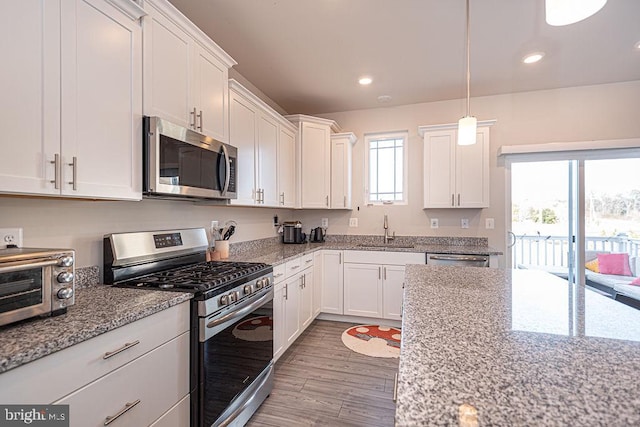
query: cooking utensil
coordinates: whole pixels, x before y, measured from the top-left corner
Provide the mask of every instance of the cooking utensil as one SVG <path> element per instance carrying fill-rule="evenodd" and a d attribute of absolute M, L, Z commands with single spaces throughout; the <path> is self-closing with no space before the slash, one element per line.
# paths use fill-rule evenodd
<path fill-rule="evenodd" d="M 234 234 L 235 230 L 235 226 L 233 225 L 231 225 L 227 230 L 224 235 L 223 238 L 223 240 L 229 240 L 230 236 Z"/>

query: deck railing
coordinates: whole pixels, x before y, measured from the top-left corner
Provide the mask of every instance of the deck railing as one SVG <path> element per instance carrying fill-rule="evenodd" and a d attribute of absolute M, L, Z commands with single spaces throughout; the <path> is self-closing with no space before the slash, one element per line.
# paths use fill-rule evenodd
<path fill-rule="evenodd" d="M 569 241 L 567 236 L 538 236 L 516 235 L 513 250 L 513 266 L 516 267 L 520 264 L 546 266 L 555 266 L 568 267 L 568 262 Z M 585 251 L 597 251 L 621 253 L 627 253 L 631 256 L 639 256 L 640 252 L 640 239 L 632 239 L 624 235 L 609 237 L 596 237 L 588 236 L 585 240 L 586 245 Z"/>

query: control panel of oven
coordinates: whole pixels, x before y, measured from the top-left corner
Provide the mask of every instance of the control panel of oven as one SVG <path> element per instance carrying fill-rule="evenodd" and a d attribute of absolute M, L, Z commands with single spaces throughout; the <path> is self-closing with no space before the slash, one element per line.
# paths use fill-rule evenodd
<path fill-rule="evenodd" d="M 57 264 L 51 268 L 51 289 L 52 311 L 63 309 L 73 305 L 75 301 L 75 253 L 72 251 L 63 253 L 57 255 Z"/>
<path fill-rule="evenodd" d="M 268 289 L 272 288 L 274 285 L 273 273 L 270 273 L 240 285 L 219 295 L 200 302 L 199 316 L 208 316 L 226 307 L 231 306 L 239 302 L 262 294 Z"/>

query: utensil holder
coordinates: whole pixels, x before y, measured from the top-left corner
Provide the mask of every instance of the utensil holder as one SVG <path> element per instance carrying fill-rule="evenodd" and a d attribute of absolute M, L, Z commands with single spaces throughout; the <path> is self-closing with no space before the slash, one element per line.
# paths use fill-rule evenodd
<path fill-rule="evenodd" d="M 215 251 L 219 252 L 220 254 L 220 258 L 223 259 L 227 259 L 229 256 L 229 241 L 227 240 L 218 240 L 216 241 L 215 242 Z"/>

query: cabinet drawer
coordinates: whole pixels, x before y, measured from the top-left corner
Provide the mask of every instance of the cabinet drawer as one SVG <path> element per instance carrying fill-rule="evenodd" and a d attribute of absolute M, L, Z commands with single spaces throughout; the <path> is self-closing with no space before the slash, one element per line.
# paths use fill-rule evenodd
<path fill-rule="evenodd" d="M 274 283 L 278 283 L 282 281 L 285 277 L 285 275 L 286 267 L 284 263 L 274 266 L 273 269 Z"/>
<path fill-rule="evenodd" d="M 344 251 L 344 263 L 364 263 L 368 264 L 389 265 L 422 264 L 426 263 L 426 257 L 424 252 L 404 252 L 382 251 Z"/>
<path fill-rule="evenodd" d="M 72 392 L 98 378 L 120 367 L 164 343 L 169 341 L 189 329 L 189 302 L 185 302 L 88 340 L 0 375 L 0 402 L 7 404 L 15 404 L 36 402 L 50 403 Z M 120 353 L 113 352 L 125 348 Z M 115 353 L 109 357 L 107 353 Z"/>
<path fill-rule="evenodd" d="M 190 396 L 187 395 L 177 404 L 164 414 L 149 427 L 190 427 Z"/>
<path fill-rule="evenodd" d="M 70 426 L 84 427 L 103 426 L 107 417 L 113 417 L 120 413 L 119 417 L 112 421 L 112 426 L 148 426 L 189 393 L 189 332 L 185 333 L 141 357 L 80 389 L 53 404 L 70 404 Z M 139 402 L 123 413 L 125 406 L 134 402 Z"/>
<path fill-rule="evenodd" d="M 309 254 L 308 254 L 301 257 L 301 269 L 305 269 L 313 266 L 314 258 L 313 253 Z"/>
<path fill-rule="evenodd" d="M 302 257 L 298 257 L 294 259 L 286 262 L 286 266 L 285 277 L 289 277 L 301 271 L 301 265 Z"/>

